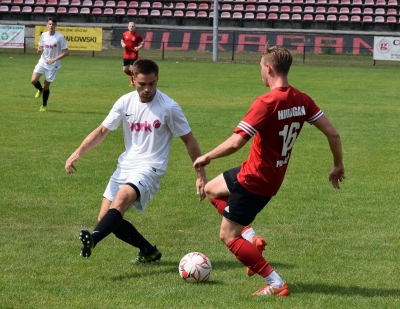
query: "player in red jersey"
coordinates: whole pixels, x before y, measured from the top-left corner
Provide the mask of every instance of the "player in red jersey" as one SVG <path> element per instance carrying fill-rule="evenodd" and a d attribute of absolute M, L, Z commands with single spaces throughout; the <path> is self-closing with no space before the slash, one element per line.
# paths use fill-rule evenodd
<path fill-rule="evenodd" d="M 248 158 L 241 166 L 227 171 L 207 183 L 205 190 L 209 199 L 223 203 L 223 199 L 228 197 L 224 210 L 220 231 L 220 238 L 239 261 L 264 278 L 266 285 L 252 295 L 266 295 L 285 296 L 289 295 L 289 290 L 287 285 L 263 257 L 257 248 L 241 236 L 243 228 L 253 222 L 256 216 L 278 191 L 284 178 L 294 144 L 305 122 L 312 124 L 326 136 L 333 156 L 333 167 L 329 175 L 329 180 L 335 189 L 340 189 L 339 182 L 345 178 L 344 167 L 342 161 L 342 149 L 340 136 L 330 121 L 309 96 L 290 86 L 287 76 L 292 62 L 292 57 L 289 51 L 283 47 L 267 45 L 260 61 L 262 79 L 265 85 L 270 88 L 269 92 L 256 98 L 245 116 L 235 129 L 233 135 L 210 152 L 196 159 L 193 166 L 197 169 L 209 164 L 212 160 L 233 154 L 244 146 L 253 136 L 254 138 Z"/>
<path fill-rule="evenodd" d="M 123 63 L 123 72 L 131 77 L 130 87 L 134 87 L 134 77 L 132 71 L 132 66 L 134 62 L 138 59 L 138 53 L 139 49 L 143 48 L 144 42 L 140 34 L 135 31 L 136 27 L 134 22 L 129 22 L 128 27 L 128 31 L 124 32 L 122 36 L 121 43 L 122 48 L 124 48 Z"/>

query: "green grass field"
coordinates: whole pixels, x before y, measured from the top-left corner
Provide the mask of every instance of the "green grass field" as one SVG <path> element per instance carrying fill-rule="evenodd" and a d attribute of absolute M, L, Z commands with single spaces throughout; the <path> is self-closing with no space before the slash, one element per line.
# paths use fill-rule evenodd
<path fill-rule="evenodd" d="M 52 87 L 47 113 L 38 113 L 42 101 L 34 99 L 35 89 L 30 83 L 30 76 L 39 56 L 0 54 L 0 157 L 1 161 L 0 196 L 0 308 L 289 308 L 400 308 L 399 188 L 400 176 L 398 161 L 400 153 L 398 67 L 332 66 L 293 66 L 289 78 L 292 85 L 311 95 L 336 126 L 342 137 L 347 178 L 338 192 L 327 182 L 332 160 L 325 137 L 312 126 L 306 125 L 297 141 L 285 181 L 279 193 L 256 219 L 253 225 L 257 233 L 264 236 L 269 244 L 264 255 L 289 286 L 292 294 L 288 298 L 252 297 L 251 293 L 265 284 L 259 276 L 247 278 L 244 268 L 218 239 L 220 217 L 208 201 L 198 202 L 195 187 L 195 173 L 182 141 L 175 139 L 168 169 L 158 193 L 143 214 L 130 210 L 125 217 L 164 253 L 160 263 L 149 265 L 135 265 L 131 263 L 139 251 L 110 235 L 98 245 L 89 259 L 80 258 L 79 230 L 85 227 L 92 230 L 95 225 L 103 191 L 123 149 L 121 129 L 111 133 L 101 145 L 82 157 L 77 166 L 79 172 L 68 176 L 63 169 L 65 161 L 87 134 L 100 124 L 116 100 L 133 89 L 128 87 L 129 79 L 122 71 L 120 58 L 66 57 Z M 160 69 L 159 89 L 174 98 L 182 107 L 203 152 L 208 151 L 230 136 L 255 97 L 268 90 L 262 84 L 258 64 L 235 64 L 159 61 Z M 201 285 L 186 284 L 178 275 L 178 261 L 189 251 L 201 251 L 211 259 L 213 270 L 209 282 Z M 240 164 L 247 156 L 247 147 L 233 156 L 212 162 L 207 171 L 209 180 L 226 169 Z"/>

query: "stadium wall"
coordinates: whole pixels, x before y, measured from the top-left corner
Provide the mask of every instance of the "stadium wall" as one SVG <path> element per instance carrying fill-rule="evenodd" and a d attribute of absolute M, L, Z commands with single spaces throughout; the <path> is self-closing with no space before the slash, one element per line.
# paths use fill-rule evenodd
<path fill-rule="evenodd" d="M 344 53 L 359 54 L 372 53 L 374 36 L 393 36 L 394 32 L 370 31 L 354 31 L 291 29 L 234 28 L 230 27 L 219 27 L 219 50 L 224 51 L 247 52 L 247 51 L 256 52 L 260 51 L 267 41 L 273 45 L 277 44 L 285 46 L 293 52 L 309 52 L 313 53 L 330 52 L 338 54 Z M 137 30 L 146 41 L 145 48 L 150 49 L 180 50 L 184 51 L 189 50 L 212 51 L 212 37 L 213 31 L 212 27 L 155 25 L 137 24 Z M 76 27 L 89 27 L 102 28 L 103 44 L 103 49 L 120 48 L 120 39 L 123 32 L 127 30 L 127 24 L 95 24 L 59 23 L 59 26 Z M 35 26 L 45 24 L 36 22 L 6 21 L 2 19 L 1 24 L 10 25 L 25 25 L 26 48 L 34 48 Z"/>

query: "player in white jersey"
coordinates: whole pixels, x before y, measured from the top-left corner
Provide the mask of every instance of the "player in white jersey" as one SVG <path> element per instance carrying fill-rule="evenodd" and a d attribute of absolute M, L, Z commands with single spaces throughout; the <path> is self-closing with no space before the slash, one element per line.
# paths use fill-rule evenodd
<path fill-rule="evenodd" d="M 47 23 L 47 27 L 49 31 L 42 33 L 40 39 L 37 53 L 42 53 L 38 63 L 35 67 L 31 79 L 31 83 L 38 89 L 35 98 L 38 99 L 43 95 L 43 102 L 40 111 L 47 111 L 47 103 L 50 93 L 50 84 L 55 80 L 57 72 L 61 67 L 61 59 L 69 55 L 67 43 L 63 35 L 56 31 L 57 22 L 55 18 L 49 17 Z M 42 86 L 39 80 L 44 73 L 45 75 L 44 85 Z"/>
<path fill-rule="evenodd" d="M 88 258 L 96 244 L 113 232 L 116 237 L 131 245 L 140 249 L 139 254 L 135 261 L 141 263 L 152 262 L 160 259 L 162 254 L 157 248 L 149 243 L 136 229 L 131 223 L 123 219 L 124 213 L 133 205 L 139 211 L 144 211 L 148 202 L 152 199 L 159 188 L 161 179 L 166 171 L 173 137 L 180 137 L 184 143 L 192 162 L 202 153 L 179 104 L 157 89 L 158 75 L 158 66 L 153 60 L 141 59 L 134 62 L 133 71 L 136 83 L 136 91 L 124 95 L 116 102 L 106 118 L 99 127 L 89 134 L 71 156 L 66 161 L 65 170 L 69 174 L 76 170 L 75 163 L 79 160 L 80 156 L 100 144 L 111 130 L 115 130 L 122 124 L 124 138 L 125 150 L 119 157 L 116 171 L 111 177 L 104 194 L 97 225 L 92 233 L 86 230 L 80 230 L 80 237 L 82 243 L 81 256 Z M 197 173 L 196 187 L 202 201 L 205 197 L 204 187 L 207 181 L 204 169 L 199 169 Z"/>

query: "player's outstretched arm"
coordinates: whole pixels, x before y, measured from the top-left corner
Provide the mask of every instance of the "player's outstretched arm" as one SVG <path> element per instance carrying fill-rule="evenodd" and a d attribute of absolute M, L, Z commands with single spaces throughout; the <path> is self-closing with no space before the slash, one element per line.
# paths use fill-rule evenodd
<path fill-rule="evenodd" d="M 336 129 L 327 117 L 324 115 L 313 123 L 318 129 L 324 133 L 328 140 L 333 157 L 334 165 L 329 175 L 329 180 L 332 184 L 335 189 L 340 189 L 339 181 L 340 183 L 345 178 L 345 174 L 342 155 L 342 146 L 340 136 Z"/>
<path fill-rule="evenodd" d="M 77 170 L 74 164 L 76 162 L 79 160 L 80 156 L 92 149 L 102 142 L 107 135 L 109 130 L 102 125 L 94 130 L 86 137 L 78 148 L 72 153 L 70 157 L 66 160 L 65 169 L 68 174 L 72 174 L 74 169 L 76 172 Z"/>
<path fill-rule="evenodd" d="M 191 132 L 183 136 L 181 136 L 181 138 L 185 145 L 192 162 L 194 162 L 197 157 L 201 156 L 201 151 L 196 139 L 195 138 Z M 206 173 L 204 168 L 200 168 L 202 169 L 197 170 L 197 177 L 198 175 L 196 182 L 196 191 L 199 196 L 199 201 L 201 201 L 206 197 L 204 189 L 207 182 Z"/>

